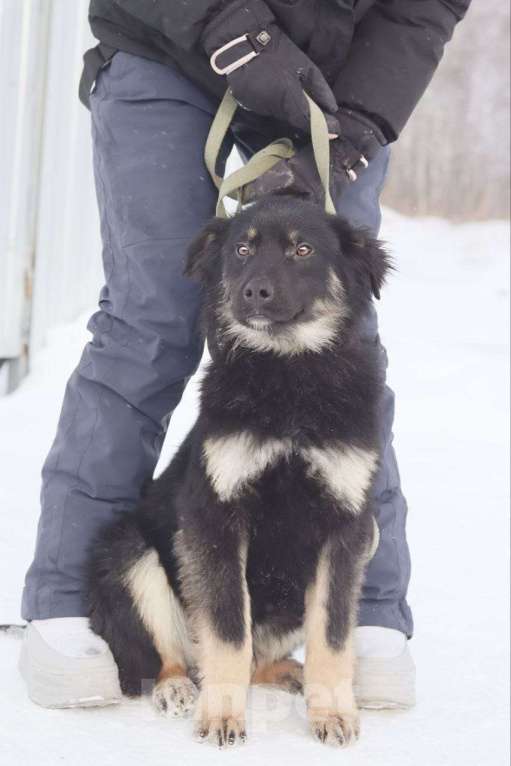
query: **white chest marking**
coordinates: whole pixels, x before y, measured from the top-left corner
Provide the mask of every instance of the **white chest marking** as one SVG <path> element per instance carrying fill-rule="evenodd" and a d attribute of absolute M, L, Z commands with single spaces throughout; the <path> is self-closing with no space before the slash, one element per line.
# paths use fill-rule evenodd
<path fill-rule="evenodd" d="M 349 508 L 355 515 L 361 510 L 377 466 L 377 452 L 356 447 L 352 447 L 339 443 L 323 448 L 310 447 L 303 450 L 301 454 L 309 466 L 311 475 L 318 477 L 333 496 Z"/>
<path fill-rule="evenodd" d="M 263 442 L 258 442 L 248 431 L 216 438 L 212 437 L 205 440 L 203 449 L 206 472 L 220 500 L 226 502 L 236 497 L 250 481 L 257 478 L 280 458 L 289 454 L 292 447 L 290 440 L 269 439 Z"/>
<path fill-rule="evenodd" d="M 269 439 L 262 442 L 257 440 L 247 431 L 215 438 L 211 437 L 205 440 L 203 450 L 206 472 L 216 493 L 221 501 L 227 502 L 239 496 L 249 483 L 260 477 L 265 470 L 273 465 L 282 457 L 289 457 L 293 451 L 293 442 L 289 439 Z M 296 453 L 300 454 L 308 466 L 310 475 L 319 480 L 333 496 L 355 514 L 361 510 L 377 466 L 377 452 L 344 445 L 341 441 L 323 448 L 313 447 L 304 448 L 294 447 Z"/>

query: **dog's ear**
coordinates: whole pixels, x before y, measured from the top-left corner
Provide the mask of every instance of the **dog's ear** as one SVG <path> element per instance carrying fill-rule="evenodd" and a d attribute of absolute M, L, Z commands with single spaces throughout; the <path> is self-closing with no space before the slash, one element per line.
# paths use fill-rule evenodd
<path fill-rule="evenodd" d="M 379 301 L 381 291 L 387 274 L 393 268 L 391 260 L 384 247 L 383 243 L 371 236 L 368 230 L 359 228 L 355 229 L 344 220 L 336 216 L 332 217 L 333 225 L 338 237 L 342 252 L 353 259 L 354 265 L 358 266 L 363 273 L 367 275 L 372 293 Z"/>
<path fill-rule="evenodd" d="M 384 284 L 386 276 L 392 268 L 390 259 L 383 245 L 383 243 L 371 236 L 368 232 L 361 230 L 353 230 L 348 246 L 352 254 L 361 264 L 369 277 L 371 290 L 375 298 L 379 300 L 381 296 L 381 290 Z"/>
<path fill-rule="evenodd" d="M 189 277 L 203 281 L 214 271 L 220 257 L 222 245 L 229 225 L 228 219 L 217 218 L 213 218 L 205 227 L 201 232 L 191 243 L 188 248 L 187 257 L 184 274 Z"/>

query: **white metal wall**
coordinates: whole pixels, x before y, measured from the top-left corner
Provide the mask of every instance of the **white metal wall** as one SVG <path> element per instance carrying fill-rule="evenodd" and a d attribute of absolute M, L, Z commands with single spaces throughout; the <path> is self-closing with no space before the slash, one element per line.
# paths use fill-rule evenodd
<path fill-rule="evenodd" d="M 35 230 L 37 215 L 39 168 L 42 116 L 42 103 L 44 94 L 46 50 L 49 6 L 42 0 L 3 0 L 0 4 L 0 131 L 0 358 L 22 356 L 28 330 L 28 313 L 30 293 L 30 275 L 34 256 Z"/>
<path fill-rule="evenodd" d="M 48 330 L 60 323 L 70 321 L 95 302 L 102 278 L 99 229 L 93 183 L 89 113 L 78 100 L 78 86 L 81 70 L 83 52 L 93 43 L 87 20 L 88 0 L 43 0 L 51 3 L 48 49 L 47 83 L 45 101 L 39 210 L 36 243 L 36 260 L 32 314 L 31 348 L 35 350 L 44 343 Z"/>
<path fill-rule="evenodd" d="M 77 94 L 83 53 L 93 42 L 87 22 L 88 0 L 0 0 L 0 191 L 0 358 L 21 357 L 28 338 L 32 352 L 44 343 L 49 330 L 57 324 L 71 320 L 95 302 L 102 277 L 99 230 L 93 184 L 89 112 L 79 103 Z"/>

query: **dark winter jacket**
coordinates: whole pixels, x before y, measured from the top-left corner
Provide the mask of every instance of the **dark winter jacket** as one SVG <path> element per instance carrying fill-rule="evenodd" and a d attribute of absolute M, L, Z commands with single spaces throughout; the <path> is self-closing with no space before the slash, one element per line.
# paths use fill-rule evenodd
<path fill-rule="evenodd" d="M 339 104 L 366 114 L 380 127 L 389 142 L 396 139 L 426 88 L 441 58 L 445 45 L 450 39 L 456 24 L 465 14 L 471 0 L 265 0 L 269 14 L 274 15 L 281 28 L 319 67 L 332 87 Z M 87 54 L 85 72 L 81 87 L 81 99 L 86 102 L 90 87 L 100 66 L 113 50 L 122 50 L 162 62 L 176 64 L 184 73 L 210 93 L 220 98 L 226 87 L 225 77 L 215 74 L 201 45 L 202 34 L 217 12 L 226 8 L 232 0 L 92 0 L 90 4 L 90 21 L 93 33 L 103 45 Z"/>

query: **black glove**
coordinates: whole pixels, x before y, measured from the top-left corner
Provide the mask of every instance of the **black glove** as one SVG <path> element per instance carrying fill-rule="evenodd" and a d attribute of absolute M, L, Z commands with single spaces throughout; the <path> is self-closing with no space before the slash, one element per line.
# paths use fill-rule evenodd
<path fill-rule="evenodd" d="M 338 126 L 333 114 L 338 110 L 335 98 L 328 84 L 318 68 L 282 31 L 276 24 L 272 12 L 262 0 L 234 0 L 215 16 L 202 33 L 202 42 L 205 50 L 212 59 L 212 66 L 217 72 L 226 74 L 228 84 L 236 101 L 243 107 L 262 115 L 279 119 L 304 132 L 309 133 L 309 109 L 302 91 L 305 90 L 321 109 L 325 111 L 331 132 L 338 133 Z M 241 36 L 246 36 L 246 39 L 215 55 L 221 48 Z M 242 65 L 234 68 L 243 56 L 251 57 Z"/>
<path fill-rule="evenodd" d="M 349 110 L 341 109 L 336 115 L 340 128 L 340 137 L 330 142 L 331 179 L 331 193 L 334 198 L 338 198 L 350 183 L 356 181 L 358 175 L 374 157 L 378 150 L 387 143 L 384 135 L 375 124 L 363 115 Z M 281 160 L 271 169 L 245 187 L 243 197 L 244 203 L 252 202 L 268 194 L 275 193 L 293 194 L 319 204 L 324 203 L 324 193 L 316 167 L 311 144 L 299 150 L 290 160 Z"/>
<path fill-rule="evenodd" d="M 340 127 L 338 139 L 331 142 L 331 158 L 334 171 L 347 174 L 351 180 L 356 180 L 356 173 L 366 166 L 374 157 L 380 148 L 387 143 L 385 136 L 375 123 L 363 114 L 346 108 L 340 108 L 336 115 Z"/>

